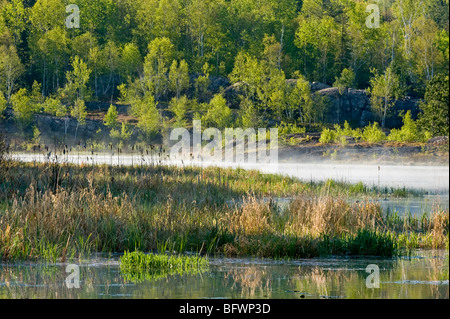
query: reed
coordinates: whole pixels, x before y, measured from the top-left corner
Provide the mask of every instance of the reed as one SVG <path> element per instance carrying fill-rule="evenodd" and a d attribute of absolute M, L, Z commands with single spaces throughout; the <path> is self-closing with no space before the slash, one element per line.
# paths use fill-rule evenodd
<path fill-rule="evenodd" d="M 127 279 L 133 281 L 152 280 L 166 277 L 175 274 L 194 274 L 207 271 L 209 268 L 209 262 L 207 258 L 197 255 L 193 256 L 179 255 L 157 254 L 150 253 L 146 254 L 140 251 L 132 251 L 134 252 L 125 251 L 123 255 L 120 258 L 120 270 L 122 275 Z"/>
<path fill-rule="evenodd" d="M 266 175 L 253 171 L 206 168 L 151 166 L 140 167 L 80 166 L 60 163 L 32 164 L 8 162 L 8 168 L 0 179 L 0 258 L 5 260 L 26 259 L 66 260 L 85 257 L 94 252 L 156 251 L 182 254 L 187 251 L 235 256 L 288 257 L 310 257 L 329 254 L 395 254 L 395 250 L 421 248 L 442 248 L 448 246 L 449 211 L 436 208 L 431 215 L 418 218 L 411 216 L 400 217 L 397 213 L 383 214 L 379 205 L 369 201 L 372 197 L 363 188 L 360 202 L 349 201 L 349 192 L 345 186 L 330 182 L 320 184 L 302 183 L 297 180 L 274 175 Z M 272 200 L 276 197 L 293 197 L 293 201 L 284 209 L 277 207 Z"/>

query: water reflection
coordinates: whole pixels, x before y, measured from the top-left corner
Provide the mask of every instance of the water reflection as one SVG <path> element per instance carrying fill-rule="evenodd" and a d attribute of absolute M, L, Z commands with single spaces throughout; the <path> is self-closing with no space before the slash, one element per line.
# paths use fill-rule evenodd
<path fill-rule="evenodd" d="M 358 298 L 412 298 L 416 299 L 437 298 L 449 298 L 449 266 L 448 251 L 420 251 L 411 257 L 387 259 L 369 258 L 335 258 L 286 261 L 287 262 L 256 259 L 211 259 L 209 272 L 203 273 L 172 274 L 158 278 L 148 278 L 135 283 L 121 276 L 117 259 L 107 260 L 98 260 L 80 265 L 81 289 L 68 289 L 65 284 L 67 276 L 65 264 L 46 265 L 42 264 L 0 264 L 0 298 L 14 299 L 29 298 L 62 298 L 66 299 L 87 298 L 148 298 L 152 299 L 165 298 L 177 299 L 224 298 L 246 299 L 259 298 L 286 298 L 290 299 L 303 298 Z M 366 279 L 368 275 L 365 270 L 368 264 L 376 264 L 380 270 L 380 289 L 371 289 L 366 287 Z"/>

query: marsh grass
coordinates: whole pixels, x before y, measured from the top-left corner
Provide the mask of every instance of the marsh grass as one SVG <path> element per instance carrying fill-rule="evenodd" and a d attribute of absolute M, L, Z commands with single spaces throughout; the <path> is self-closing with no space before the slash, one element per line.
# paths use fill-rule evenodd
<path fill-rule="evenodd" d="M 255 171 L 209 168 L 152 166 L 141 167 L 80 166 L 64 164 L 28 164 L 9 162 L 0 179 L 0 258 L 8 260 L 21 259 L 69 260 L 84 257 L 97 252 L 153 251 L 182 253 L 192 251 L 202 254 L 225 254 L 231 256 L 256 256 L 282 258 L 311 257 L 330 254 L 395 254 L 395 250 L 420 248 L 440 248 L 448 246 L 448 210 L 436 210 L 429 216 L 418 218 L 411 216 L 401 217 L 397 214 L 382 214 L 380 206 L 370 201 L 374 193 L 359 185 L 351 187 L 331 181 L 315 184 L 275 175 L 265 175 Z M 278 209 L 271 199 L 276 197 L 290 197 L 294 199 L 286 209 Z M 356 193 L 362 198 L 359 202 L 351 202 L 347 199 Z M 240 203 L 228 204 L 237 198 Z M 391 246 L 389 238 L 396 244 Z M 268 202 L 260 199 L 269 198 Z"/>
<path fill-rule="evenodd" d="M 153 280 L 166 277 L 170 275 L 179 274 L 179 275 L 188 274 L 197 274 L 203 272 L 208 271 L 209 267 L 209 262 L 207 258 L 197 255 L 193 256 L 179 255 L 157 254 L 150 253 L 146 254 L 140 251 L 132 251 L 134 252 L 125 251 L 122 257 L 120 257 L 120 270 L 122 275 L 127 279 L 133 281 Z"/>

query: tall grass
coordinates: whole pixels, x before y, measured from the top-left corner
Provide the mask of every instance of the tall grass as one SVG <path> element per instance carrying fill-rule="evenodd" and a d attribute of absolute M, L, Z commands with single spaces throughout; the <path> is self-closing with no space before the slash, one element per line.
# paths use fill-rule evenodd
<path fill-rule="evenodd" d="M 349 202 L 349 194 L 369 195 L 367 188 L 355 186 L 351 192 L 348 186 L 330 182 L 319 184 L 301 183 L 297 180 L 274 175 L 264 175 L 254 171 L 219 169 L 163 167 L 135 167 L 81 166 L 54 164 L 27 164 L 11 163 L 0 179 L 0 258 L 8 260 L 37 258 L 56 261 L 83 257 L 95 252 L 153 251 L 215 253 L 233 256 L 292 257 L 310 257 L 327 254 L 394 254 L 396 250 L 415 247 L 438 248 L 448 246 L 448 210 L 437 210 L 429 217 L 419 218 L 384 215 L 379 206 L 367 200 Z M 286 209 L 279 209 L 271 200 L 263 202 L 262 197 L 279 197 L 295 197 Z M 396 245 L 391 245 L 389 237 Z"/>

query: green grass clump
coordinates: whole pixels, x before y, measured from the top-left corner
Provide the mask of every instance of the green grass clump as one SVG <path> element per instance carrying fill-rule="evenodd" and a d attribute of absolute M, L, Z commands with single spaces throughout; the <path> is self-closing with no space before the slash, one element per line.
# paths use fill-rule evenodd
<path fill-rule="evenodd" d="M 209 269 L 209 263 L 208 258 L 196 255 L 194 256 L 157 254 L 146 254 L 140 251 L 135 251 L 131 252 L 125 251 L 123 256 L 120 259 L 120 271 L 125 277 L 134 281 L 139 281 L 149 279 L 156 279 L 165 277 L 174 274 L 193 274 L 206 271 Z"/>
<path fill-rule="evenodd" d="M 388 257 L 396 255 L 398 252 L 398 245 L 397 240 L 395 235 L 389 232 L 385 232 L 375 231 L 368 229 L 362 229 L 354 236 L 350 236 L 345 239 L 345 246 L 348 253 L 352 255 L 361 255 L 380 256 L 384 256 Z"/>

